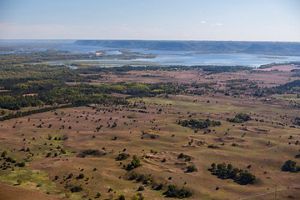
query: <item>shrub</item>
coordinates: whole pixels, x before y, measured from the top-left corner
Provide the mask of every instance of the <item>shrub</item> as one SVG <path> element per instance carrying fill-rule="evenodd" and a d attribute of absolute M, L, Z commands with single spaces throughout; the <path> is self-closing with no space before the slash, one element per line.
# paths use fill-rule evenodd
<path fill-rule="evenodd" d="M 293 121 L 293 125 L 294 124 L 298 126 L 300 126 L 300 117 L 296 117 Z"/>
<path fill-rule="evenodd" d="M 197 170 L 197 169 L 195 165 L 191 165 L 187 166 L 187 167 L 185 171 L 186 173 L 190 173 L 198 171 Z"/>
<path fill-rule="evenodd" d="M 164 186 L 162 183 L 156 184 L 158 183 L 153 183 L 152 185 L 152 189 L 154 190 L 158 190 L 156 191 L 161 190 L 162 190 Z"/>
<path fill-rule="evenodd" d="M 77 179 L 83 179 L 84 178 L 84 174 L 80 173 L 76 178 Z"/>
<path fill-rule="evenodd" d="M 7 153 L 7 151 L 3 151 L 1 154 L 1 157 L 4 157 L 2 158 L 6 157 Z"/>
<path fill-rule="evenodd" d="M 70 190 L 72 193 L 78 192 L 81 192 L 82 191 L 82 187 L 80 186 L 72 186 L 71 185 Z"/>
<path fill-rule="evenodd" d="M 18 167 L 25 167 L 25 162 L 20 162 L 15 165 Z"/>
<path fill-rule="evenodd" d="M 144 198 L 142 194 L 140 193 L 138 193 L 134 195 L 131 199 L 132 200 L 144 200 Z"/>
<path fill-rule="evenodd" d="M 295 161 L 289 160 L 287 161 L 282 165 L 281 169 L 282 171 L 291 172 L 299 172 L 300 170 L 300 166 L 295 165 L 297 164 Z"/>
<path fill-rule="evenodd" d="M 236 180 L 234 181 L 240 184 L 240 185 L 253 184 L 256 179 L 256 177 L 252 174 L 247 171 L 247 170 L 243 170 L 245 171 L 242 171 L 236 176 L 234 180 Z"/>
<path fill-rule="evenodd" d="M 120 196 L 116 199 L 119 200 L 125 200 L 125 196 L 123 194 L 119 195 Z"/>
<path fill-rule="evenodd" d="M 95 196 L 95 198 L 100 198 L 101 197 L 101 193 L 99 192 L 97 192 Z"/>
<path fill-rule="evenodd" d="M 192 157 L 191 159 L 191 156 L 181 153 L 180 153 L 177 158 L 181 160 L 187 161 L 185 162 L 191 161 Z"/>
<path fill-rule="evenodd" d="M 98 157 L 101 156 L 106 155 L 106 152 L 105 151 L 101 151 L 92 149 L 86 149 L 88 150 L 83 150 L 76 156 L 83 158 L 87 156 L 94 156 Z"/>
<path fill-rule="evenodd" d="M 144 189 L 145 189 L 143 185 L 142 185 L 138 187 L 137 191 L 144 191 Z"/>
<path fill-rule="evenodd" d="M 126 160 L 130 155 L 126 153 L 119 153 L 117 157 L 116 156 L 115 160 L 118 161 Z"/>

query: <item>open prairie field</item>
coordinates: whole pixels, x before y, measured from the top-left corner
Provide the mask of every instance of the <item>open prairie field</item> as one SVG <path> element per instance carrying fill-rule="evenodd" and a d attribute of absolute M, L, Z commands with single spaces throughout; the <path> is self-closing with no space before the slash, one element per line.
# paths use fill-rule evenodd
<path fill-rule="evenodd" d="M 300 153 L 299 85 L 299 78 L 293 71 L 272 71 L 244 70 L 217 72 L 209 72 L 202 69 L 161 69 L 129 70 L 121 73 L 113 69 L 109 72 L 98 71 L 93 73 L 87 69 L 80 69 L 69 76 L 67 81 L 58 87 L 65 88 L 63 100 L 54 86 L 50 86 L 49 98 L 54 100 L 50 103 L 41 98 L 42 103 L 35 106 L 20 106 L 17 111 L 4 104 L 2 121 L 0 123 L 0 178 L 1 184 L 0 199 L 16 199 L 15 194 L 21 194 L 27 199 L 119 199 L 124 197 L 128 199 L 174 199 L 179 198 L 216 200 L 231 199 L 300 199 L 299 157 Z M 36 98 L 44 96 L 30 84 L 46 84 L 42 81 L 33 83 L 25 82 L 28 94 L 36 93 Z M 32 109 L 38 112 L 29 113 Z M 5 91 L 11 89 L 4 86 Z M 23 96 L 27 101 L 28 95 Z"/>

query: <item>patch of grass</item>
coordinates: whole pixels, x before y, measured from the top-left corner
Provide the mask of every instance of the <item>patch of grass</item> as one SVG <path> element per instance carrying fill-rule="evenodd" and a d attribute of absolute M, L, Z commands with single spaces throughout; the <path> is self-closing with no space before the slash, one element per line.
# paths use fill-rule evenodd
<path fill-rule="evenodd" d="M 55 193 L 59 193 L 59 192 L 54 183 L 49 180 L 48 174 L 44 172 L 37 170 L 32 170 L 24 168 L 20 169 L 16 169 L 13 171 L 7 171 L 3 173 L 3 171 L 0 175 L 0 181 L 3 182 L 14 185 L 18 185 L 22 187 L 32 187 L 32 185 L 36 186 L 37 187 L 44 192 Z"/>

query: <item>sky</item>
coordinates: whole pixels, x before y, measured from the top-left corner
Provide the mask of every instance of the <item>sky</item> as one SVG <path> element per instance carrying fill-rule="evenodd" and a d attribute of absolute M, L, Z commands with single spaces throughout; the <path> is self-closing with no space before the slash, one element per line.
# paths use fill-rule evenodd
<path fill-rule="evenodd" d="M 118 39 L 173 40 L 226 40 L 249 41 L 300 41 L 300 0 L 295 0 L 0 0 L 0 39 Z"/>

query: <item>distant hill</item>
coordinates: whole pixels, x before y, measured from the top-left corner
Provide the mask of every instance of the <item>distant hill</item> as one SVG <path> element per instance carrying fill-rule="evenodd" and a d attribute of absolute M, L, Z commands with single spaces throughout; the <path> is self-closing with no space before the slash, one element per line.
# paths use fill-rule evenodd
<path fill-rule="evenodd" d="M 170 50 L 176 51 L 180 50 L 185 51 L 196 51 L 200 53 L 239 53 L 258 54 L 277 55 L 296 56 L 300 56 L 300 43 L 288 42 L 246 42 L 224 41 L 158 41 L 136 40 L 77 40 L 74 44 L 80 45 L 84 45 L 104 47 L 108 48 L 131 49 L 138 49 L 161 50 Z"/>

